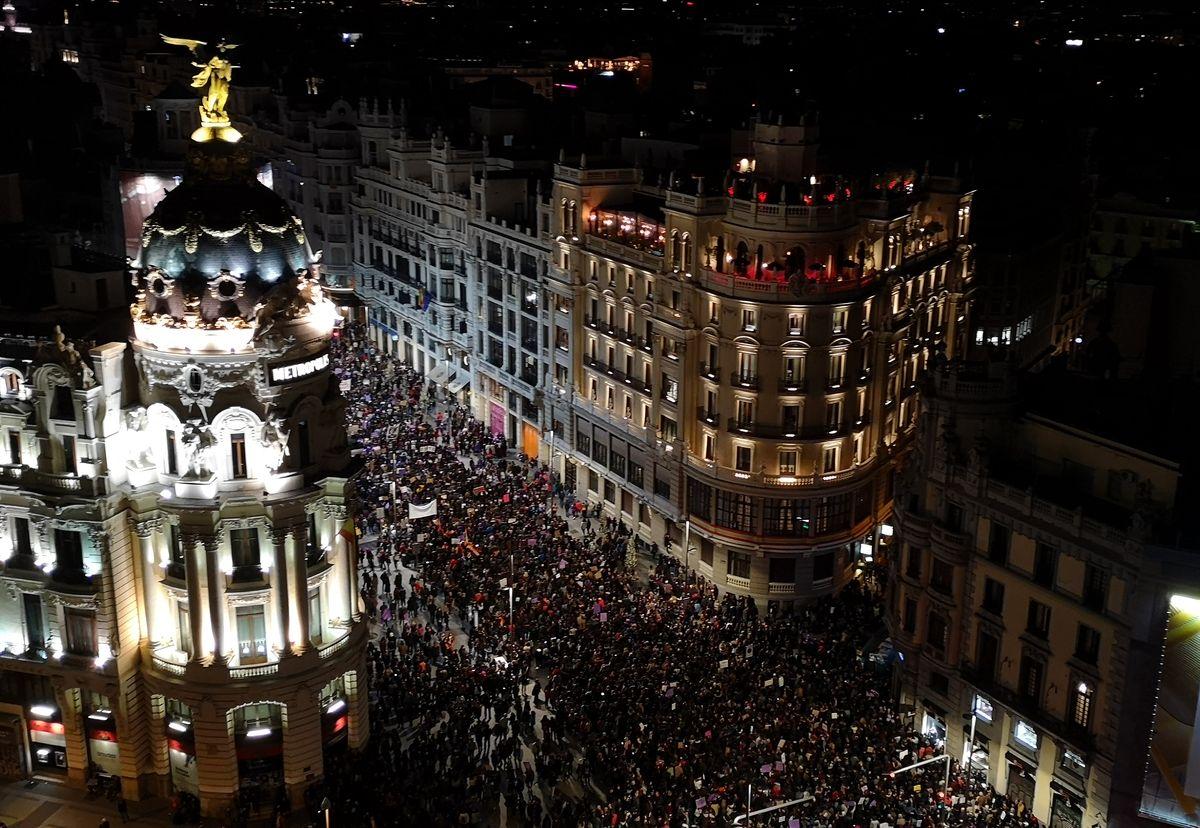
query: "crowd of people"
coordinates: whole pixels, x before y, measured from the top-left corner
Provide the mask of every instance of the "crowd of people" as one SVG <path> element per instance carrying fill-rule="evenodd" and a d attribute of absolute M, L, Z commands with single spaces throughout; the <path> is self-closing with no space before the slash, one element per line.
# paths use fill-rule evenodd
<path fill-rule="evenodd" d="M 358 485 L 361 595 L 374 629 L 368 657 L 372 732 L 366 749 L 345 763 L 327 763 L 324 792 L 334 804 L 337 825 L 489 825 L 562 826 L 728 826 L 747 811 L 797 799 L 804 801 L 741 824 L 824 826 L 1035 826 L 1033 816 L 953 766 L 949 791 L 943 791 L 944 763 L 892 775 L 894 770 L 936 752 L 892 703 L 883 677 L 862 656 L 863 644 L 882 624 L 878 588 L 869 572 L 833 598 L 784 616 L 762 617 L 751 600 L 723 594 L 665 556 L 649 566 L 631 565 L 629 530 L 573 499 L 540 463 L 508 450 L 504 440 L 391 356 L 377 352 L 361 329 L 349 326 L 334 343 L 335 369 L 348 384 L 348 419 L 366 469 Z"/>

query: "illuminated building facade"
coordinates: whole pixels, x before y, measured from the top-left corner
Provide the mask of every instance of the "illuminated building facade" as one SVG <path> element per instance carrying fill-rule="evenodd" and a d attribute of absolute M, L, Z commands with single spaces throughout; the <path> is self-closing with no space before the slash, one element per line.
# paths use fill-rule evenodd
<path fill-rule="evenodd" d="M 1180 463 L 1162 456 L 1163 445 L 1145 446 L 1149 433 L 1130 426 L 1124 435 L 1094 431 L 1075 422 L 1114 398 L 1104 391 L 1095 398 L 1056 378 L 1072 419 L 1039 410 L 1038 402 L 1054 396 L 1045 388 L 1019 396 L 1017 378 L 1005 364 L 933 370 L 923 391 L 919 436 L 898 482 L 895 511 L 897 550 L 892 557 L 887 618 L 898 656 L 894 674 L 900 702 L 914 710 L 917 727 L 1043 822 L 1061 827 L 1117 824 L 1113 790 L 1119 785 L 1136 788 L 1147 756 L 1153 674 L 1161 669 L 1168 590 L 1147 579 L 1152 543 L 1169 521 L 1180 490 Z M 1162 685 L 1172 721 L 1159 714 L 1165 736 L 1148 766 L 1156 776 L 1149 807 L 1166 813 L 1182 811 L 1166 783 L 1186 764 L 1196 701 L 1178 703 L 1179 685 L 1195 687 L 1195 670 L 1184 666 Z M 1195 608 L 1195 574 L 1184 596 L 1171 600 L 1173 625 L 1186 625 Z M 1177 657 L 1195 649 L 1180 631 L 1166 634 L 1167 653 Z M 1157 577 L 1178 578 L 1183 569 L 1164 564 Z"/>
<path fill-rule="evenodd" d="M 818 128 L 812 115 L 755 123 L 751 155 L 735 161 L 719 187 L 703 177 L 671 175 L 652 182 L 644 170 L 585 159 L 556 165 L 552 202 L 556 243 L 551 273 L 573 287 L 570 316 L 555 317 L 574 347 L 560 358 L 573 382 L 552 395 L 572 400 L 573 416 L 565 435 L 560 475 L 584 497 L 637 527 L 644 540 L 668 546 L 691 567 L 727 590 L 782 607 L 835 590 L 849 578 L 866 539 L 890 516 L 892 456 L 910 435 L 915 420 L 917 379 L 931 361 L 953 354 L 961 344 L 971 288 L 970 195 L 951 179 L 897 172 L 860 181 L 817 168 Z"/>
<path fill-rule="evenodd" d="M 366 629 L 359 613 L 352 505 L 355 467 L 344 431 L 344 405 L 328 357 L 338 309 L 323 292 L 301 222 L 281 199 L 256 181 L 249 156 L 239 144 L 218 139 L 194 146 L 183 181 L 160 202 L 143 227 L 140 255 L 131 273 L 136 291 L 130 345 L 113 341 L 81 354 L 66 340 L 12 350 L 0 367 L 2 585 L 11 599 L 0 610 L 6 738 L 0 764 L 8 774 L 53 773 L 81 785 L 93 770 L 119 777 L 127 799 L 176 791 L 197 795 L 206 814 L 221 815 L 240 786 L 253 782 L 285 787 L 295 803 L 340 750 L 359 747 L 367 739 Z"/>

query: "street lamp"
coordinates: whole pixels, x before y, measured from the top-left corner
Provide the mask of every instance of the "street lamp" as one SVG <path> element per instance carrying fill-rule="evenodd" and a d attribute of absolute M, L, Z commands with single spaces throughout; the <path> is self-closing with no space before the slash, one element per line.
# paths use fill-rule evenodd
<path fill-rule="evenodd" d="M 949 754 L 943 753 L 894 770 L 888 773 L 890 777 L 895 777 L 897 774 L 902 773 L 933 763 L 939 762 L 944 760 L 946 764 L 943 788 L 943 791 L 948 791 L 949 787 L 949 778 L 952 758 Z"/>
<path fill-rule="evenodd" d="M 327 795 L 321 802 L 321 808 L 324 813 L 326 828 L 331 828 L 331 802 Z"/>

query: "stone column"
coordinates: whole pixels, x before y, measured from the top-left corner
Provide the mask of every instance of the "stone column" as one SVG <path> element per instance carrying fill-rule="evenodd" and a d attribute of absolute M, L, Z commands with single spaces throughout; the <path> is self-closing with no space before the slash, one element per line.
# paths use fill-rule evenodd
<path fill-rule="evenodd" d="M 54 678 L 54 687 L 56 702 L 61 714 L 62 723 L 64 727 L 68 768 L 68 779 L 72 784 L 82 787 L 87 779 L 88 769 L 88 756 L 84 726 L 84 719 L 81 709 L 80 692 L 77 688 L 64 686 L 65 679 Z"/>
<path fill-rule="evenodd" d="M 148 739 L 153 772 L 159 781 L 160 786 L 169 779 L 170 773 L 167 736 L 166 729 L 166 713 L 165 696 L 153 693 L 149 698 Z"/>
<path fill-rule="evenodd" d="M 286 712 L 286 725 L 283 730 L 283 760 L 284 780 L 289 796 L 294 807 L 303 805 L 305 787 L 323 776 L 323 763 L 321 713 L 317 701 L 317 692 L 302 684 L 297 693 L 289 699 Z"/>
<path fill-rule="evenodd" d="M 152 648 L 156 639 L 156 610 L 160 597 L 157 564 L 155 560 L 153 536 L 161 524 L 161 520 L 138 521 L 135 525 L 138 542 L 139 567 L 137 569 L 141 579 L 141 598 L 138 616 L 142 637 L 149 642 Z"/>
<path fill-rule="evenodd" d="M 207 816 L 224 817 L 227 808 L 238 785 L 238 771 L 234 741 L 227 723 L 227 711 L 209 701 L 203 701 L 193 708 L 193 730 L 197 754 L 197 777 L 202 813 Z"/>
<path fill-rule="evenodd" d="M 199 560 L 200 550 L 200 537 L 188 534 L 184 536 L 185 558 L 190 633 L 192 642 L 191 662 L 200 662 L 204 656 L 203 637 L 204 604 L 202 598 Z"/>
<path fill-rule="evenodd" d="M 291 652 L 290 619 L 288 595 L 289 591 L 289 567 L 287 557 L 286 545 L 288 529 L 274 528 L 270 530 L 274 554 L 273 570 L 271 580 L 273 607 L 276 629 L 279 640 L 281 657 Z"/>
<path fill-rule="evenodd" d="M 292 540 L 292 553 L 288 568 L 291 584 L 291 599 L 294 604 L 294 611 L 291 616 L 291 640 L 293 651 L 299 654 L 311 648 L 309 637 L 309 612 L 305 534 L 307 529 L 302 523 L 287 528 Z"/>
<path fill-rule="evenodd" d="M 221 570 L 219 558 L 220 537 L 207 535 L 201 538 L 204 548 L 208 595 L 208 604 L 213 643 L 213 658 L 215 663 L 224 663 L 226 650 L 226 609 L 224 597 L 224 574 Z"/>
<path fill-rule="evenodd" d="M 356 669 L 344 673 L 344 681 L 347 697 L 348 727 L 348 746 L 353 750 L 358 750 L 365 746 L 370 735 L 369 720 L 369 704 L 365 655 L 360 655 L 357 659 Z"/>

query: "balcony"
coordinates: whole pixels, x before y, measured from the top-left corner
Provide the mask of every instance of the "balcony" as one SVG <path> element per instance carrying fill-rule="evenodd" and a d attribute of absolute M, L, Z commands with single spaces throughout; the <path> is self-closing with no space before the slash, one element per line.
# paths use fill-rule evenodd
<path fill-rule="evenodd" d="M 730 376 L 730 382 L 733 386 L 738 387 L 756 390 L 759 388 L 759 375 L 739 372 L 733 372 Z"/>
<path fill-rule="evenodd" d="M 826 384 L 826 390 L 830 392 L 834 392 L 842 390 L 845 385 L 845 378 L 840 376 L 836 377 L 828 377 Z"/>
<path fill-rule="evenodd" d="M 1061 738 L 1084 754 L 1095 750 L 1095 738 L 1092 733 L 1069 722 L 1059 719 L 1043 709 L 1037 700 L 1020 695 L 1004 685 L 995 677 L 987 675 L 973 664 L 964 661 L 959 664 L 959 671 L 963 678 L 985 694 L 1041 729 Z"/>
<path fill-rule="evenodd" d="M 44 472 L 28 467 L 17 465 L 0 465 L 0 484 L 16 485 L 36 491 L 55 493 L 66 493 L 77 494 L 84 497 L 95 497 L 107 494 L 107 478 L 82 477 L 75 475 L 63 473 Z"/>
<path fill-rule="evenodd" d="M 778 392 L 781 394 L 789 394 L 806 393 L 807 389 L 807 380 L 804 378 L 783 378 L 778 381 Z"/>
<path fill-rule="evenodd" d="M 713 426 L 717 426 L 719 419 L 718 412 L 706 410 L 704 407 L 697 407 L 697 418 L 701 421 Z"/>
<path fill-rule="evenodd" d="M 719 381 L 719 369 L 714 364 L 704 363 L 700 363 L 699 370 L 700 375 L 714 381 Z"/>

